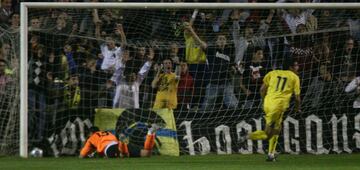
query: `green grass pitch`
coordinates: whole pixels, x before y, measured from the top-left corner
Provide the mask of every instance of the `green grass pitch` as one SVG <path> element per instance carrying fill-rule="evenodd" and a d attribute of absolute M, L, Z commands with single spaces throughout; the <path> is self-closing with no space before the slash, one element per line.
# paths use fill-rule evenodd
<path fill-rule="evenodd" d="M 310 155 L 309 154 L 297 155 L 280 155 L 277 162 L 265 162 L 265 155 L 253 154 L 255 155 L 242 155 L 238 154 L 228 155 L 185 156 L 176 157 L 158 156 L 147 158 L 108 159 L 103 159 L 99 158 L 95 159 L 81 159 L 73 157 L 59 158 L 36 158 L 24 159 L 16 157 L 0 157 L 0 170 L 14 170 L 18 169 L 29 170 L 61 170 L 103 170 L 113 169 L 120 170 L 140 170 L 144 169 L 149 170 L 153 169 L 164 170 L 169 170 L 173 169 L 186 170 L 200 169 L 209 170 L 215 169 L 224 170 L 236 169 L 247 170 L 257 169 L 262 170 L 279 170 L 277 169 L 291 170 L 295 169 L 302 170 L 307 169 L 318 170 L 332 170 L 336 169 L 341 170 L 360 170 L 360 154 L 355 154 Z"/>

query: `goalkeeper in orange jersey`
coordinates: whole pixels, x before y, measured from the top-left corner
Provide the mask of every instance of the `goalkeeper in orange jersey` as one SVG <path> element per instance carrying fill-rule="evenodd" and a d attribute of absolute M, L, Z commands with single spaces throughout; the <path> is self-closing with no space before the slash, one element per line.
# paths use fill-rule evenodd
<path fill-rule="evenodd" d="M 150 127 L 147 134 L 145 140 L 143 149 L 139 150 L 133 148 L 135 147 L 128 148 L 128 143 L 124 140 L 119 140 L 115 135 L 110 132 L 106 131 L 100 131 L 99 128 L 95 127 L 90 128 L 91 135 L 87 140 L 84 146 L 80 152 L 80 158 L 91 157 L 95 151 L 99 156 L 108 158 L 125 157 L 146 157 L 151 156 L 152 150 L 155 144 L 155 132 L 159 127 L 154 123 L 151 128 Z"/>
<path fill-rule="evenodd" d="M 265 120 L 266 126 L 264 131 L 258 130 L 249 134 L 240 137 L 240 142 L 243 143 L 248 139 L 255 140 L 269 140 L 268 156 L 267 161 L 276 161 L 274 153 L 275 153 L 277 143 L 280 131 L 284 112 L 288 109 L 290 100 L 293 93 L 295 94 L 295 99 L 296 103 L 295 108 L 296 112 L 300 112 L 300 106 L 301 102 L 300 95 L 300 81 L 296 71 L 298 67 L 296 63 L 291 59 L 287 59 L 283 65 L 283 70 L 274 70 L 266 74 L 263 80 L 263 84 L 260 91 L 262 97 L 264 102 L 263 108 L 265 113 Z"/>

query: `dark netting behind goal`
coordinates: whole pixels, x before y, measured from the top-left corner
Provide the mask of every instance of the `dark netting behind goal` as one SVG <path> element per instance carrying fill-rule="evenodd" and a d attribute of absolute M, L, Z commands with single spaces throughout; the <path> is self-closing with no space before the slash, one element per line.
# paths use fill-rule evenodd
<path fill-rule="evenodd" d="M 198 9 L 146 9 L 29 9 L 28 89 L 29 149 L 40 146 L 48 156 L 77 155 L 87 136 L 88 128 L 95 124 L 104 130 L 109 130 L 119 135 L 123 133 L 133 141 L 143 141 L 144 135 L 134 135 L 132 129 L 145 131 L 154 123 L 162 124 L 162 128 L 157 133 L 157 153 L 170 155 L 185 154 L 207 154 L 213 152 L 219 154 L 242 153 L 265 153 L 267 142 L 257 142 L 247 141 L 247 146 L 240 146 L 238 142 L 240 134 L 245 131 L 265 129 L 260 88 L 264 75 L 275 69 L 282 69 L 283 59 L 292 58 L 298 63 L 297 73 L 301 80 L 302 115 L 294 113 L 292 101 L 284 117 L 283 130 L 279 139 L 278 152 L 295 153 L 310 153 L 319 154 L 326 153 L 355 152 L 360 148 L 360 116 L 357 111 L 360 106 L 359 90 L 360 74 L 359 50 L 360 34 L 360 10 L 310 9 L 238 9 L 228 10 Z M 0 130 L 11 129 L 18 121 L 10 123 L 2 123 Z M 16 54 L 16 37 L 10 36 L 10 45 Z M 0 117 L 1 122 L 12 122 L 12 116 Z M 8 143 L 0 133 L 1 146 L 13 145 Z M 10 107 L 1 111 L 10 116 Z M 0 103 L 12 103 L 2 97 Z M 12 100 L 18 100 L 15 93 L 11 93 Z M 16 72 L 11 77 L 18 80 Z"/>

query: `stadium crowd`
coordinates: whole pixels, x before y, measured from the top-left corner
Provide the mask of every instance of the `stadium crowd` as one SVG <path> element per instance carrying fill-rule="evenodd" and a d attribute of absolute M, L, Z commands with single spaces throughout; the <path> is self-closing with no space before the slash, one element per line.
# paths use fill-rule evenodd
<path fill-rule="evenodd" d="M 360 11 L 296 9 L 286 10 L 201 10 L 145 10 L 91 9 L 84 10 L 72 9 L 61 10 L 57 9 L 31 9 L 29 15 L 29 105 L 30 121 L 38 121 L 30 123 L 33 140 L 45 137 L 50 115 L 56 117 L 51 124 L 54 128 L 58 123 L 62 124 L 72 117 L 78 116 L 93 117 L 95 108 L 124 108 L 131 109 L 166 108 L 182 110 L 257 109 L 261 110 L 261 99 L 259 91 L 263 76 L 271 70 L 281 68 L 283 57 L 292 57 L 298 62 L 298 73 L 301 77 L 303 105 L 303 110 L 322 111 L 360 108 L 359 100 L 360 64 L 359 56 L 360 32 Z M 0 17 L 0 84 L 1 96 L 6 96 L 6 86 L 13 81 L 12 76 L 17 74 L 19 58 L 19 1 L 1 0 Z M 136 0 L 138 2 L 225 2 L 217 0 Z M 59 0 L 59 2 L 100 2 L 97 0 Z M 248 0 L 227 0 L 231 2 L 248 2 Z M 266 1 L 249 0 L 251 2 L 270 2 Z M 133 0 L 122 0 L 122 2 L 136 2 Z M 282 3 L 288 0 L 272 1 Z M 339 102 L 335 107 L 334 101 Z"/>

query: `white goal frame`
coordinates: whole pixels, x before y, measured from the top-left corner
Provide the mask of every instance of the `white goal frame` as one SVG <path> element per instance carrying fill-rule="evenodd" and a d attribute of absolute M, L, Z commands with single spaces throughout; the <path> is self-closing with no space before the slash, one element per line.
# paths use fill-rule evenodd
<path fill-rule="evenodd" d="M 74 3 L 52 2 L 48 3 L 42 2 L 22 2 L 20 9 L 21 18 L 20 31 L 20 142 L 20 156 L 26 158 L 28 157 L 28 88 L 28 29 L 28 8 L 35 8 L 43 9 L 50 8 L 83 8 L 92 9 L 96 8 L 98 9 L 102 8 L 135 9 L 159 9 L 163 8 L 182 9 L 275 9 L 292 9 L 290 8 L 304 9 L 360 9 L 360 3 L 121 3 L 123 2 L 115 3 Z"/>

